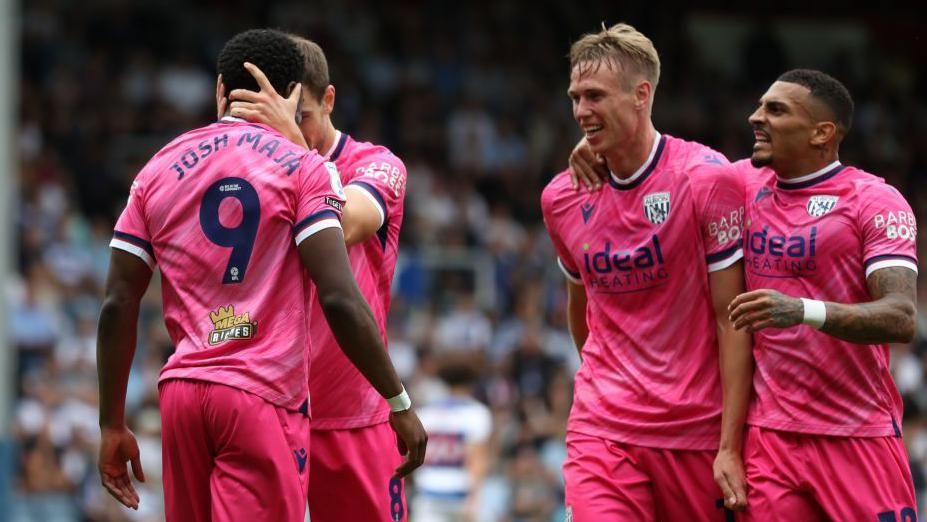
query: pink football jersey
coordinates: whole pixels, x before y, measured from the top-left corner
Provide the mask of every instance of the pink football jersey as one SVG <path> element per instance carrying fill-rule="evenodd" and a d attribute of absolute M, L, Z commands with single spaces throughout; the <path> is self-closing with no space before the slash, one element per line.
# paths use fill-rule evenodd
<path fill-rule="evenodd" d="M 834 163 L 817 172 L 792 180 L 779 180 L 770 168 L 754 169 L 746 159 L 734 165 L 748 184 L 744 251 L 747 290 L 769 288 L 787 295 L 844 303 L 870 302 L 867 279 L 873 271 L 888 267 L 904 267 L 916 272 L 916 222 L 910 207 L 899 192 L 882 179 L 855 168 Z M 888 436 L 900 434 L 901 400 L 890 374 L 888 345 L 861 345 L 843 341 L 805 325 L 784 329 L 765 329 L 754 334 L 756 366 L 753 399 L 748 418 L 750 424 L 771 429 L 827 435 L 854 436 Z"/>
<path fill-rule="evenodd" d="M 284 408 L 303 409 L 307 399 L 307 320 L 305 308 L 306 282 L 295 244 L 324 228 L 339 227 L 343 195 L 336 170 L 317 154 L 298 148 L 271 128 L 228 118 L 214 124 L 185 133 L 160 150 L 138 175 L 131 189 L 128 204 L 117 222 L 111 246 L 137 255 L 152 267 L 161 266 L 164 320 L 176 349 L 162 370 L 160 379 L 185 378 L 221 383 L 242 389 Z"/>
<path fill-rule="evenodd" d="M 384 147 L 356 141 L 346 134 L 338 132 L 333 148 L 326 156 L 339 169 L 346 190 L 357 190 L 375 204 L 381 216 L 381 227 L 374 236 L 365 241 L 348 247 L 348 254 L 358 286 L 369 304 L 385 345 L 387 341 L 386 325 L 391 295 L 390 291 L 398 254 L 399 233 L 403 219 L 406 169 L 401 160 Z M 312 345 L 309 381 L 313 429 L 348 429 L 372 425 L 388 419 L 389 409 L 385 401 L 346 357 L 336 342 L 318 303 L 312 286 L 310 293 L 310 331 Z"/>
<path fill-rule="evenodd" d="M 624 180 L 611 176 L 608 187 L 595 193 L 572 190 L 568 171 L 557 175 L 542 192 L 543 215 L 563 270 L 571 281 L 584 285 L 588 300 L 586 318 L 590 334 L 582 350 L 583 363 L 575 379 L 575 395 L 568 430 L 602 438 L 649 447 L 704 450 L 717 448 L 720 434 L 721 393 L 716 324 L 710 292 L 708 272 L 724 269 L 742 258 L 741 237 L 744 197 L 742 184 L 722 155 L 700 144 L 658 135 L 648 160 L 636 173 Z"/>

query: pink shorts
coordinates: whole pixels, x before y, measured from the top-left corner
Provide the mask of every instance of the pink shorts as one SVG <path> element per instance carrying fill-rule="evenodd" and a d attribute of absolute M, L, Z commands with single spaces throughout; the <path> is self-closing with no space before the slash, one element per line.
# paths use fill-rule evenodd
<path fill-rule="evenodd" d="M 743 521 L 826 521 L 916 522 L 917 509 L 907 453 L 901 437 L 883 437 L 873 438 L 820 436 L 777 431 L 750 426 L 747 433 L 744 454 L 748 484 L 748 506 Z"/>
<path fill-rule="evenodd" d="M 275 406 L 245 391 L 219 384 L 193 380 L 173 379 L 162 382 L 159 387 L 162 422 L 162 452 L 166 518 L 168 522 L 204 521 L 221 522 L 231 521 L 304 522 L 308 481 L 309 419 L 303 414 Z"/>
<path fill-rule="evenodd" d="M 312 452 L 310 458 L 311 477 L 309 491 L 309 509 L 312 522 L 341 522 L 348 521 L 381 522 L 404 522 L 407 516 L 403 480 L 391 478 L 404 458 L 398 452 L 396 435 L 387 421 L 372 426 L 341 430 L 312 430 L 311 435 Z"/>
<path fill-rule="evenodd" d="M 566 504 L 574 522 L 593 522 L 626 520 L 643 521 L 703 521 L 722 522 L 734 520 L 733 513 L 725 510 L 721 501 L 722 493 L 714 481 L 712 467 L 717 451 L 658 449 L 616 442 L 569 431 L 566 441 L 568 454 L 564 467 L 566 490 Z"/>

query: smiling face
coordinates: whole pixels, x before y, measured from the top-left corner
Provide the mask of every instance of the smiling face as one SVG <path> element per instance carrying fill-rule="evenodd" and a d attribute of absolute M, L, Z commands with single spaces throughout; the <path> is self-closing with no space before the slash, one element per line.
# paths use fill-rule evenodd
<path fill-rule="evenodd" d="M 778 172 L 787 172 L 793 164 L 803 163 L 806 158 L 813 157 L 815 152 L 829 145 L 837 130 L 832 117 L 826 107 L 812 96 L 810 89 L 795 83 L 779 81 L 773 83 L 760 100 L 759 106 L 748 119 L 753 128 L 755 141 L 750 162 L 756 167 L 769 166 Z"/>
<path fill-rule="evenodd" d="M 652 85 L 638 75 L 627 75 L 613 60 L 602 60 L 594 63 L 586 62 L 579 63 L 571 70 L 571 80 L 568 93 L 572 101 L 573 114 L 593 152 L 600 154 L 627 146 L 649 120 L 650 96 L 652 92 Z"/>

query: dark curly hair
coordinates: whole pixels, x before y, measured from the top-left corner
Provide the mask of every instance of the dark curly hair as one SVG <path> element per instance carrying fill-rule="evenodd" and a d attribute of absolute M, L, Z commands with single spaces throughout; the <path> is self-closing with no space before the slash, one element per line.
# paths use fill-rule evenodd
<path fill-rule="evenodd" d="M 257 82 L 243 66 L 244 62 L 249 62 L 261 69 L 277 92 L 285 96 L 289 93 L 288 87 L 292 82 L 299 83 L 304 73 L 304 60 L 299 48 L 286 33 L 271 29 L 253 29 L 238 34 L 226 43 L 219 55 L 217 63 L 217 72 L 222 75 L 226 94 L 235 89 L 243 88 L 255 91 L 259 90 Z"/>
<path fill-rule="evenodd" d="M 809 89 L 811 96 L 825 104 L 832 113 L 835 121 L 844 134 L 848 133 L 852 125 L 854 110 L 854 103 L 849 92 L 841 82 L 826 73 L 817 70 L 807 69 L 793 69 L 782 74 L 778 79 L 779 81 L 797 84 Z"/>

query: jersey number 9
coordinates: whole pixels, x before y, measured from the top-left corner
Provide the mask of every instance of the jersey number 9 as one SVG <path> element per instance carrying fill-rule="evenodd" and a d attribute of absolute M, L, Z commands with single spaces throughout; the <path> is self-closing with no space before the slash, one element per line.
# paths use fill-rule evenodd
<path fill-rule="evenodd" d="M 223 277 L 223 284 L 237 284 L 243 282 L 253 250 L 260 221 L 260 203 L 258 193 L 250 183 L 239 177 L 228 177 L 219 180 L 209 187 L 203 196 L 200 209 L 200 222 L 203 232 L 209 240 L 217 245 L 232 249 Z M 236 227 L 228 228 L 220 222 L 219 213 L 220 205 L 226 198 L 235 198 L 240 202 L 242 210 L 242 220 Z"/>

